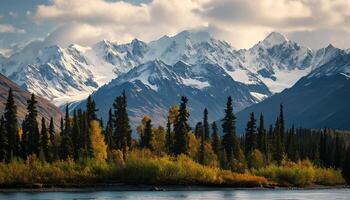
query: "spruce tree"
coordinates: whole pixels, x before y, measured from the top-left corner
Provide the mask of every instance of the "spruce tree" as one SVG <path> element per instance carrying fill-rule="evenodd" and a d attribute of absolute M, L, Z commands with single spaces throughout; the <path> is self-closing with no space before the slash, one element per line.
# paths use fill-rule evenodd
<path fill-rule="evenodd" d="M 187 105 L 188 99 L 184 96 L 181 97 L 181 102 L 179 112 L 179 114 L 174 125 L 174 131 L 175 135 L 174 136 L 174 153 L 175 155 L 186 154 L 188 153 L 188 140 L 187 136 L 188 132 L 190 129 L 188 122 L 189 114 L 187 110 Z"/>
<path fill-rule="evenodd" d="M 215 122 L 213 122 L 212 125 L 212 131 L 211 142 L 212 148 L 215 154 L 219 157 L 220 151 L 220 141 L 221 143 L 220 138 L 218 133 L 218 129 L 217 126 Z"/>
<path fill-rule="evenodd" d="M 275 124 L 274 132 L 273 130 L 274 138 L 274 159 L 278 162 L 280 163 L 282 161 L 283 157 L 284 154 L 282 141 L 281 136 L 280 120 L 278 117 Z"/>
<path fill-rule="evenodd" d="M 71 139 L 72 134 L 71 131 L 72 131 L 71 127 L 71 123 L 69 113 L 69 108 L 67 104 L 66 107 L 66 112 L 65 116 L 63 132 L 61 142 L 60 151 L 61 159 L 73 158 L 74 152 L 72 138 Z"/>
<path fill-rule="evenodd" d="M 197 122 L 197 125 L 196 123 L 194 133 L 196 137 L 197 138 L 201 138 L 202 134 L 204 130 L 203 131 L 203 126 L 202 122 Z"/>
<path fill-rule="evenodd" d="M 38 112 L 36 106 L 37 102 L 35 98 L 34 94 L 32 94 L 31 99 L 27 101 L 28 106 L 27 107 L 27 116 L 25 120 L 25 127 L 23 131 L 28 137 L 29 141 L 28 148 L 28 155 L 31 154 L 35 154 L 38 156 L 40 152 L 41 147 L 40 142 L 40 134 L 38 126 L 37 118 Z"/>
<path fill-rule="evenodd" d="M 257 146 L 260 151 L 264 154 L 266 155 L 267 153 L 267 139 L 265 126 L 264 121 L 264 117 L 262 113 L 261 112 L 260 117 L 258 131 L 257 142 Z"/>
<path fill-rule="evenodd" d="M 284 113 L 283 109 L 283 105 L 281 103 L 280 106 L 280 112 L 278 120 L 279 118 L 279 124 L 278 129 L 279 127 L 278 133 L 282 143 L 282 150 L 284 150 L 284 145 L 283 147 L 284 142 L 284 138 L 285 126 Z"/>
<path fill-rule="evenodd" d="M 8 161 L 9 158 L 8 153 L 8 144 L 7 131 L 6 129 L 4 117 L 2 115 L 0 123 L 0 162 L 7 161 Z"/>
<path fill-rule="evenodd" d="M 74 154 L 74 159 L 77 160 L 79 155 L 79 151 L 82 147 L 81 144 L 81 140 L 79 140 L 83 137 L 81 137 L 80 124 L 78 120 L 78 117 L 76 112 L 74 109 L 73 116 L 73 121 L 72 119 L 73 124 L 72 131 L 72 139 Z"/>
<path fill-rule="evenodd" d="M 240 150 L 239 144 L 237 139 L 236 136 L 236 130 L 235 126 L 236 118 L 233 112 L 233 108 L 232 99 L 230 95 L 227 100 L 227 102 L 225 112 L 225 116 L 222 120 L 222 126 L 224 135 L 223 136 L 222 143 L 227 157 L 227 161 L 230 162 L 234 160 L 239 158 Z"/>
<path fill-rule="evenodd" d="M 46 126 L 46 122 L 44 117 L 42 117 L 41 124 L 41 150 L 43 153 L 46 161 L 50 160 L 49 159 L 49 137 L 48 132 Z"/>
<path fill-rule="evenodd" d="M 153 150 L 152 142 L 153 140 L 153 133 L 151 119 L 148 119 L 146 122 L 144 130 L 144 145 L 145 147 L 150 149 Z"/>
<path fill-rule="evenodd" d="M 94 100 L 92 98 L 90 94 L 87 99 L 86 109 L 88 121 L 89 123 L 93 120 L 98 120 L 96 112 L 99 110 L 96 108 L 96 104 Z"/>
<path fill-rule="evenodd" d="M 204 110 L 203 124 L 204 138 L 206 140 L 208 140 L 210 137 L 210 133 L 208 119 L 208 111 L 206 107 Z"/>
<path fill-rule="evenodd" d="M 205 160 L 205 135 L 203 131 L 202 134 L 200 138 L 200 145 L 199 152 L 198 156 L 199 154 L 198 162 L 203 165 Z"/>
<path fill-rule="evenodd" d="M 167 121 L 166 136 L 166 149 L 168 153 L 168 154 L 172 154 L 173 152 L 173 146 L 174 142 L 173 141 L 173 137 L 171 127 L 171 123 L 169 117 L 167 117 Z"/>
<path fill-rule="evenodd" d="M 108 119 L 104 133 L 105 133 L 105 141 L 108 146 L 109 151 L 113 149 L 114 146 L 113 141 L 113 114 L 111 109 L 109 109 L 108 115 Z"/>
<path fill-rule="evenodd" d="M 245 138 L 245 154 L 247 158 L 256 147 L 256 134 L 257 136 L 256 129 L 256 122 L 253 111 L 250 115 L 250 119 L 247 124 Z"/>
<path fill-rule="evenodd" d="M 54 160 L 58 158 L 57 146 L 55 136 L 55 129 L 54 124 L 52 116 L 50 119 L 49 130 L 48 128 L 49 140 L 49 144 L 50 154 L 49 158 L 50 160 Z"/>
<path fill-rule="evenodd" d="M 18 156 L 19 154 L 19 139 L 18 130 L 17 111 L 17 107 L 15 104 L 14 98 L 13 94 L 12 89 L 10 89 L 8 95 L 7 101 L 5 107 L 4 113 L 5 121 L 5 126 L 7 134 L 8 142 L 8 150 L 7 148 L 8 155 Z"/>
<path fill-rule="evenodd" d="M 115 100 L 113 104 L 114 110 L 114 135 L 116 147 L 118 149 L 122 149 L 125 156 L 127 149 L 131 147 L 131 128 L 129 124 L 129 120 L 127 110 L 127 99 L 125 91 L 124 91 L 121 96 L 118 96 Z"/>

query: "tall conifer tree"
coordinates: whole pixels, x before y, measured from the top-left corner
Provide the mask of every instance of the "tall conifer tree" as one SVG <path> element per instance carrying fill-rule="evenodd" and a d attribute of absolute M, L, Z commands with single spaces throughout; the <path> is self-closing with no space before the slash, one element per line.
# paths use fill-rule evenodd
<path fill-rule="evenodd" d="M 239 157 L 240 149 L 238 141 L 236 137 L 236 129 L 235 125 L 236 121 L 236 118 L 233 112 L 233 108 L 232 99 L 230 95 L 227 100 L 227 102 L 225 112 L 225 116 L 222 121 L 222 126 L 224 135 L 222 141 L 225 152 L 227 157 L 227 161 L 230 162 Z"/>
<path fill-rule="evenodd" d="M 181 97 L 181 102 L 179 111 L 179 115 L 174 125 L 174 134 L 175 132 L 174 139 L 174 151 L 175 155 L 183 154 L 187 154 L 188 152 L 188 140 L 187 136 L 188 132 L 190 129 L 188 122 L 189 114 L 187 109 L 187 105 L 188 99 L 184 96 Z"/>
<path fill-rule="evenodd" d="M 45 157 L 45 160 L 48 161 L 49 159 L 49 137 L 48 132 L 46 126 L 46 122 L 44 117 L 42 117 L 41 122 L 41 150 L 43 153 Z"/>
<path fill-rule="evenodd" d="M 13 94 L 12 89 L 10 89 L 8 95 L 7 101 L 5 107 L 4 113 L 5 121 L 5 126 L 7 134 L 8 142 L 8 149 L 7 151 L 9 155 L 18 156 L 19 154 L 19 139 L 18 130 L 17 111 L 17 107 L 15 104 L 14 98 Z"/>
<path fill-rule="evenodd" d="M 4 117 L 2 115 L 0 123 L 0 162 L 4 161 L 8 161 L 9 157 L 8 156 L 8 143 L 7 132 L 6 130 Z"/>

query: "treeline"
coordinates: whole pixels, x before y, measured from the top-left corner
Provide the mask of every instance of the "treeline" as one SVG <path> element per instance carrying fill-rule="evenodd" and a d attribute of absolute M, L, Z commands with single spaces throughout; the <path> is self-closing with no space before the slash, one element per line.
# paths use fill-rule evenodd
<path fill-rule="evenodd" d="M 44 162 L 54 162 L 58 160 L 73 160 L 78 162 L 83 160 L 94 159 L 101 161 L 114 161 L 116 156 L 125 161 L 128 153 L 137 150 L 148 149 L 155 155 L 159 157 L 169 156 L 175 158 L 181 155 L 185 155 L 202 165 L 243 173 L 247 170 L 263 168 L 270 164 L 283 165 L 287 160 L 296 162 L 307 159 L 319 166 L 343 169 L 343 176 L 349 180 L 350 174 L 350 150 L 346 134 L 336 132 L 328 129 L 316 130 L 297 128 L 286 129 L 282 104 L 275 125 L 266 126 L 264 122 L 264 115 L 260 114 L 258 124 L 253 112 L 248 121 L 245 134 L 241 137 L 236 134 L 236 119 L 234 112 L 232 98 L 228 97 L 222 120 L 218 122 L 208 122 L 208 109 L 203 110 L 203 120 L 198 122 L 193 129 L 189 123 L 190 112 L 187 106 L 188 100 L 185 96 L 181 97 L 181 104 L 173 106 L 169 109 L 166 126 L 153 126 L 151 117 L 145 116 L 137 128 L 140 137 L 136 139 L 132 137 L 132 132 L 127 111 L 127 97 L 125 92 L 116 98 L 108 114 L 108 119 L 105 124 L 98 118 L 96 104 L 94 100 L 89 95 L 85 110 L 80 109 L 70 112 L 67 104 L 64 120 L 62 118 L 59 130 L 54 127 L 53 118 L 48 123 L 42 117 L 40 125 L 37 120 L 38 114 L 36 107 L 37 102 L 33 94 L 28 102 L 27 115 L 20 126 L 17 117 L 17 109 L 10 89 L 3 116 L 0 122 L 0 159 L 4 162 L 10 162 L 17 159 L 27 160 L 33 156 Z M 222 134 L 218 132 L 220 125 L 222 129 Z"/>

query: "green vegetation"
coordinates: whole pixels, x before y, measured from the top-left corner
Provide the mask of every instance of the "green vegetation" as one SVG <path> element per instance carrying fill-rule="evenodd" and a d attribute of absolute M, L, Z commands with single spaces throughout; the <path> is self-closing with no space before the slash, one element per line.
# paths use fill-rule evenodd
<path fill-rule="evenodd" d="M 341 185 L 350 180 L 349 164 L 350 160 L 349 133 L 329 130 L 294 129 L 286 129 L 282 104 L 275 126 L 270 125 L 269 130 L 265 128 L 263 112 L 261 113 L 258 126 L 253 112 L 250 116 L 244 136 L 237 136 L 235 126 L 236 118 L 233 111 L 232 97 L 228 97 L 222 121 L 222 134 L 219 133 L 217 122 L 208 123 L 208 110 L 204 108 L 203 121 L 197 123 L 195 129 L 191 128 L 188 121 L 190 116 L 187 98 L 183 96 L 179 105 L 172 106 L 169 110 L 166 127 L 155 126 L 150 117 L 144 116 L 137 128 L 139 139 L 132 138 L 127 109 L 127 97 L 125 91 L 113 101 L 113 108 L 109 110 L 106 126 L 99 120 L 95 101 L 90 96 L 87 100 L 86 110 L 73 110 L 72 115 L 67 104 L 64 120 L 62 118 L 60 130 L 57 134 L 51 117 L 48 127 L 43 117 L 38 124 L 36 102 L 34 94 L 28 102 L 27 116 L 20 126 L 17 120 L 17 112 L 10 89 L 4 114 L 0 122 L 0 187 L 32 186 L 38 184 L 61 186 L 79 186 L 93 184 L 119 183 L 169 185 L 197 185 L 249 187 L 272 186 L 294 186 L 303 187 L 313 185 Z"/>

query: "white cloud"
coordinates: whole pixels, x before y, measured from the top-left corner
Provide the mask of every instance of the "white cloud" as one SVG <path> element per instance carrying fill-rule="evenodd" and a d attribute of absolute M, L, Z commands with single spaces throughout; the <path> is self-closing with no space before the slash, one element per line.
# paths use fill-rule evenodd
<path fill-rule="evenodd" d="M 256 1 L 238 0 L 154 0 L 149 3 L 136 5 L 121 1 L 85 0 L 68 1 L 64 0 L 52 0 L 51 5 L 40 5 L 34 13 L 28 13 L 38 24 L 50 22 L 57 24 L 57 28 L 48 36 L 47 41 L 51 43 L 57 43 L 63 45 L 67 45 L 71 43 L 91 44 L 103 39 L 107 39 L 120 42 L 127 42 L 134 38 L 138 38 L 147 41 L 158 38 L 165 34 L 172 35 L 185 29 L 203 29 L 210 32 L 220 39 L 228 40 L 237 48 L 247 48 L 261 40 L 271 31 L 278 31 L 284 33 L 301 41 L 309 41 L 310 33 L 314 33 L 312 42 L 306 43 L 314 48 L 319 47 L 321 43 L 317 42 L 317 38 L 325 40 L 326 43 L 333 42 L 336 46 L 340 46 L 342 41 L 333 38 L 342 35 L 350 37 L 350 0 L 263 0 Z"/>
<path fill-rule="evenodd" d="M 24 29 L 20 29 L 13 26 L 14 25 L 6 24 L 0 24 L 0 33 L 17 33 L 21 34 L 26 32 L 25 31 Z"/>

